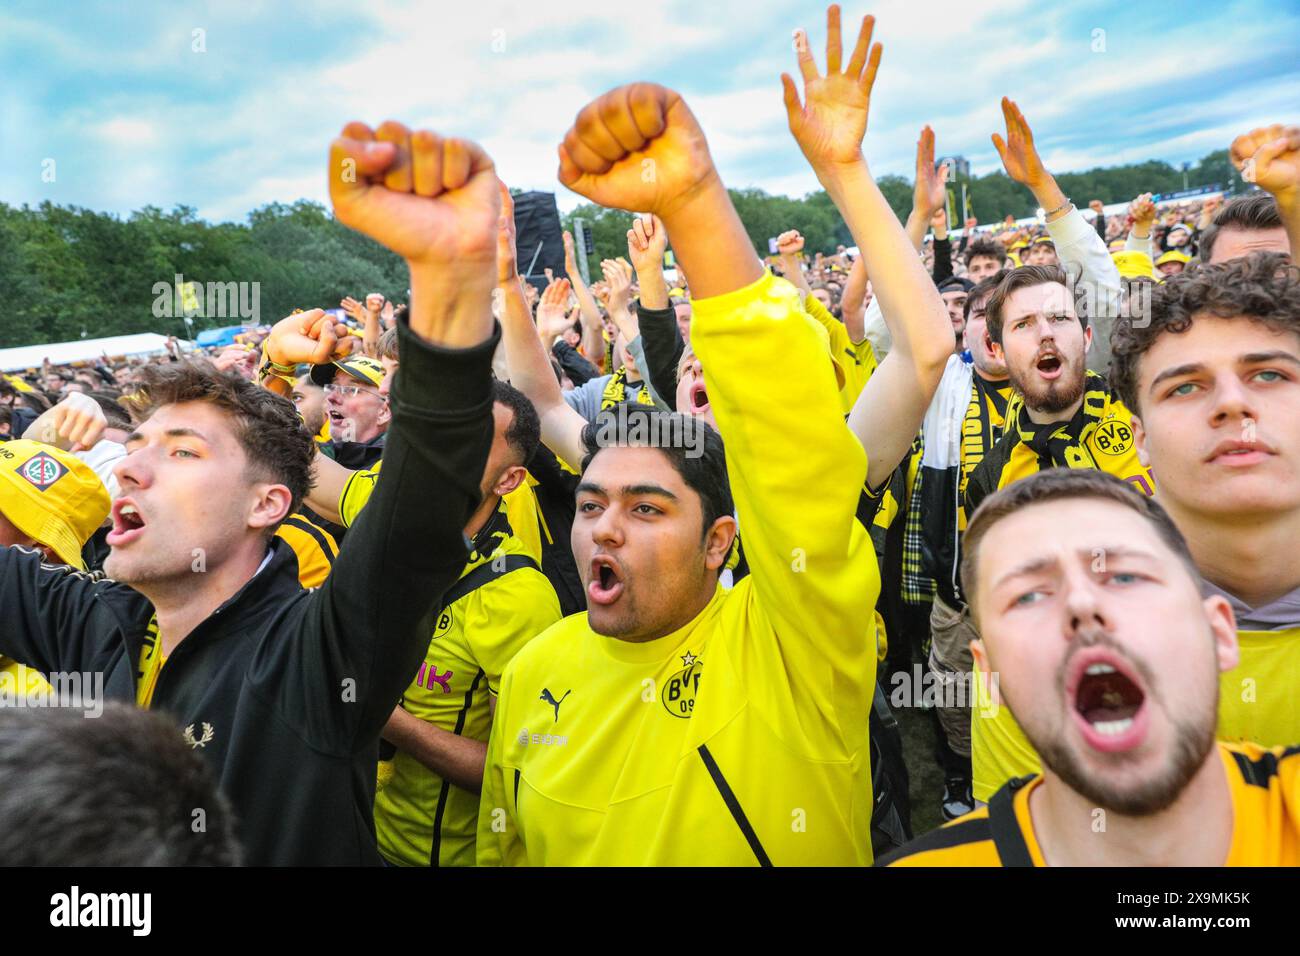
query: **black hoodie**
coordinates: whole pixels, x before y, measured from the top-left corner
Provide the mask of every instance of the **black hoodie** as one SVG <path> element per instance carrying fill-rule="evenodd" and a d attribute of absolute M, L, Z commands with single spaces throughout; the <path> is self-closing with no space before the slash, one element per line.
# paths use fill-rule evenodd
<path fill-rule="evenodd" d="M 424 656 L 433 627 L 428 615 L 462 572 L 469 550 L 462 530 L 480 496 L 479 485 L 493 436 L 490 362 L 499 336 L 471 350 L 447 350 L 422 342 L 401 325 L 402 362 L 393 390 L 394 413 L 382 477 L 367 508 L 350 533 L 325 584 L 311 593 L 299 589 L 294 552 L 277 539 L 260 571 L 179 644 L 158 677 L 151 707 L 171 714 L 185 740 L 210 762 L 237 815 L 246 862 L 255 865 L 379 864 L 372 815 L 379 734 Z M 138 661 L 153 607 L 129 586 L 43 565 L 36 552 L 0 548 L 0 652 L 45 672 L 102 673 L 106 698 L 135 701 Z"/>

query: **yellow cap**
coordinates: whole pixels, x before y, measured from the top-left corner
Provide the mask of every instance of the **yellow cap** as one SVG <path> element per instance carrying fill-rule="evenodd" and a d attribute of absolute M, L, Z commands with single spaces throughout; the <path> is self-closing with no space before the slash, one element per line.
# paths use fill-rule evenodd
<path fill-rule="evenodd" d="M 1172 262 L 1179 262 L 1185 265 L 1191 261 L 1191 257 L 1185 253 L 1174 250 L 1170 250 L 1162 255 L 1156 260 L 1155 265 L 1158 266 Z"/>
<path fill-rule="evenodd" d="M 53 550 L 64 563 L 84 571 L 81 549 L 108 516 L 110 505 L 109 493 L 93 470 L 71 454 L 42 443 L 20 439 L 0 444 L 0 512 L 24 534 Z"/>
<path fill-rule="evenodd" d="M 1132 278 L 1141 277 L 1154 278 L 1154 270 L 1150 256 L 1143 252 L 1130 250 L 1130 251 L 1113 252 L 1111 255 L 1122 278 Z"/>

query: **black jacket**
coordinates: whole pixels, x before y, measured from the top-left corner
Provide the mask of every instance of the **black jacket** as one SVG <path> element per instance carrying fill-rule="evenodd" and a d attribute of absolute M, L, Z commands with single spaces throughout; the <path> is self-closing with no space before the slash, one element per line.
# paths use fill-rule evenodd
<path fill-rule="evenodd" d="M 637 301 L 636 306 L 640 334 L 648 368 L 642 370 L 646 380 L 670 409 L 676 411 L 677 367 L 686 348 L 676 321 L 675 310 L 671 304 L 665 309 L 657 310 L 646 308 Z"/>
<path fill-rule="evenodd" d="M 295 555 L 281 540 L 274 540 L 268 564 L 176 647 L 159 676 L 151 706 L 174 717 L 178 732 L 210 762 L 238 817 L 246 863 L 258 865 L 378 864 L 372 816 L 379 734 L 427 651 L 433 608 L 462 572 L 469 550 L 462 529 L 480 498 L 479 485 L 492 439 L 491 358 L 499 337 L 472 350 L 444 350 L 424 343 L 400 326 L 402 363 L 392 393 L 394 412 L 381 480 L 322 588 L 309 592 L 299 589 Z M 0 548 L 0 652 L 43 671 L 102 673 L 106 698 L 135 701 L 138 660 L 153 608 L 143 596 L 125 585 L 43 565 L 37 553 Z"/>

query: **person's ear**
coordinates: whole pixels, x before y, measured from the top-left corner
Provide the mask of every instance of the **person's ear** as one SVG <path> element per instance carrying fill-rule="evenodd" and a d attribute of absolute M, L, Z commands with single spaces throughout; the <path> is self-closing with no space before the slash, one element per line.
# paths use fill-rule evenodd
<path fill-rule="evenodd" d="M 376 420 L 378 424 L 386 424 L 390 422 L 392 414 L 390 402 L 384 401 L 380 409 Z"/>
<path fill-rule="evenodd" d="M 1091 346 L 1093 339 L 1093 330 L 1091 325 L 1088 325 L 1084 330 L 1085 354 Z"/>
<path fill-rule="evenodd" d="M 260 529 L 277 525 L 288 517 L 293 497 L 285 485 L 262 483 L 254 486 L 255 499 L 248 517 L 248 527 Z"/>
<path fill-rule="evenodd" d="M 527 476 L 527 469 L 520 465 L 512 465 L 502 472 L 498 478 L 493 488 L 493 494 L 502 497 L 514 491 L 523 484 Z"/>
<path fill-rule="evenodd" d="M 1229 602 L 1220 595 L 1213 595 L 1203 601 L 1216 651 L 1217 662 L 1220 672 L 1226 672 L 1235 668 L 1239 662 L 1239 646 L 1235 616 Z"/>
<path fill-rule="evenodd" d="M 1136 414 L 1131 417 L 1131 426 L 1134 438 L 1135 449 L 1140 462 L 1144 467 L 1150 469 L 1151 465 L 1149 455 L 1146 446 L 1146 440 L 1145 429 L 1141 420 Z"/>
<path fill-rule="evenodd" d="M 718 570 L 724 567 L 731 550 L 737 531 L 737 522 L 733 516 L 726 515 L 716 518 L 705 537 L 705 561 L 707 570 Z"/>
<path fill-rule="evenodd" d="M 990 335 L 986 332 L 985 339 L 994 360 L 1006 365 L 1006 357 L 1002 345 L 992 340 Z"/>

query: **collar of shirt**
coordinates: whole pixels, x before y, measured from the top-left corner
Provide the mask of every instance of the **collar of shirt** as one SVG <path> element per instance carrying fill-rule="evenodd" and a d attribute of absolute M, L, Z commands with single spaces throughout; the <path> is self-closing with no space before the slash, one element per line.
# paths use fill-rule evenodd
<path fill-rule="evenodd" d="M 1296 627 L 1300 622 L 1300 587 L 1269 603 L 1256 608 L 1249 607 L 1245 602 L 1209 581 L 1204 581 L 1203 596 L 1218 595 L 1224 597 L 1232 606 L 1239 630 L 1250 631 L 1270 631 Z"/>

